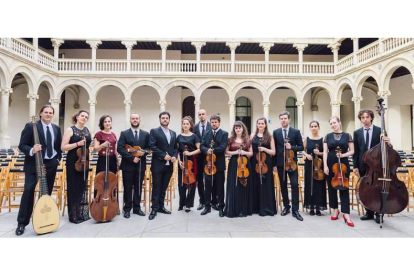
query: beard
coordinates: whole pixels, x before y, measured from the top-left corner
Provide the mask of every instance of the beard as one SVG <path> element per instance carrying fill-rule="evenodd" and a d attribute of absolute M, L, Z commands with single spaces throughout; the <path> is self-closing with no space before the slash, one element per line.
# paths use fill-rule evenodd
<path fill-rule="evenodd" d="M 140 123 L 137 123 L 135 126 L 132 122 L 131 124 L 131 127 L 134 128 L 139 128 Z"/>

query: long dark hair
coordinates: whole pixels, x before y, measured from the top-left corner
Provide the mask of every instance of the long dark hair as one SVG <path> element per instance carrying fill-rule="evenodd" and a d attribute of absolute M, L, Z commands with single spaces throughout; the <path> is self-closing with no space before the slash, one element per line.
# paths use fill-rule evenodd
<path fill-rule="evenodd" d="M 266 125 L 263 133 L 263 137 L 262 144 L 270 144 L 272 137 L 268 130 L 268 126 L 267 119 L 264 117 L 260 117 L 262 118 L 258 118 L 256 122 L 256 128 L 255 135 L 253 136 L 257 136 L 259 132 L 259 127 L 258 129 L 257 124 L 259 120 L 263 120 L 265 124 Z"/>
<path fill-rule="evenodd" d="M 81 109 L 82 110 L 80 110 L 72 116 L 72 120 L 73 124 L 76 124 L 77 122 L 77 118 L 82 112 L 83 114 L 83 112 L 88 114 L 88 117 L 90 113 L 89 112 L 89 111 Z"/>
<path fill-rule="evenodd" d="M 244 147 L 248 145 L 250 143 L 250 139 L 249 134 L 247 128 L 243 122 L 241 121 L 236 121 L 233 126 L 230 139 L 229 140 L 230 143 L 234 142 L 236 140 L 237 136 L 235 132 L 235 127 L 240 126 L 243 130 L 241 137 L 242 138 Z"/>

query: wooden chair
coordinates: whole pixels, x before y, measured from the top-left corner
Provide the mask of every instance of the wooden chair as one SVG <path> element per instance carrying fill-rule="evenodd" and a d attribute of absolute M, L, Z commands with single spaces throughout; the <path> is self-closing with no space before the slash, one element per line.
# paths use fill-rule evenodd
<path fill-rule="evenodd" d="M 276 172 L 273 172 L 274 182 L 275 190 L 276 200 L 276 204 L 279 208 L 279 210 L 282 210 L 282 203 L 280 183 L 278 175 Z"/>
<path fill-rule="evenodd" d="M 10 168 L 4 168 L 3 166 L 2 171 L 1 181 L 0 188 L 0 214 L 1 212 L 1 207 L 2 209 L 4 199 L 6 198 L 8 205 L 9 212 L 11 212 L 11 208 L 19 208 L 20 206 L 20 201 L 19 204 L 12 204 L 12 197 L 15 198 L 16 194 L 22 195 L 21 194 L 23 193 L 24 189 L 24 185 L 22 186 L 12 186 L 11 183 L 11 179 L 14 179 L 14 175 L 15 173 L 10 172 Z"/>
<path fill-rule="evenodd" d="M 359 217 L 361 212 L 360 208 L 362 209 L 362 213 L 364 216 L 365 212 L 365 208 L 362 207 L 359 201 L 356 196 L 356 188 L 359 178 L 352 172 L 351 171 L 349 182 L 350 201 L 350 206 L 353 211 L 355 205 L 357 207 L 358 215 Z"/>

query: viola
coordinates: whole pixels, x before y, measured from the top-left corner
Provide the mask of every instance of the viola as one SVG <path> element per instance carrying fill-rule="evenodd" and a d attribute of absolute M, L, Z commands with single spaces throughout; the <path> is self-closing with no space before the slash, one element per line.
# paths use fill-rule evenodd
<path fill-rule="evenodd" d="M 381 117 L 381 136 L 380 143 L 365 152 L 362 158 L 363 163 L 366 167 L 366 175 L 359 179 L 356 189 L 356 194 L 358 199 L 364 207 L 383 216 L 385 214 L 395 214 L 401 212 L 407 207 L 409 198 L 408 191 L 404 183 L 398 179 L 396 171 L 401 165 L 401 159 L 398 153 L 389 144 L 385 142 L 383 138 L 387 136 L 385 128 L 385 109 L 383 105 L 384 99 L 379 98 L 377 111 Z M 382 229 L 382 217 L 379 225 Z"/>
<path fill-rule="evenodd" d="M 204 168 L 204 173 L 208 175 L 215 175 L 217 170 L 215 164 L 216 159 L 216 155 L 213 153 L 209 154 L 207 154 L 206 159 L 206 164 Z M 210 147 L 212 150 L 215 143 L 214 140 L 211 140 Z"/>
<path fill-rule="evenodd" d="M 334 173 L 334 177 L 332 179 L 331 184 L 334 189 L 339 190 L 344 190 L 349 189 L 349 179 L 346 177 L 347 169 L 346 165 L 341 162 L 341 158 L 339 156 L 338 158 L 338 162 L 334 164 L 332 169 Z M 341 154 L 341 150 L 339 146 L 338 146 L 336 150 L 337 154 Z"/>
<path fill-rule="evenodd" d="M 89 156 L 89 151 L 86 146 L 86 141 L 85 136 L 82 136 L 82 140 L 85 141 L 84 145 L 79 148 L 76 152 L 78 159 L 75 163 L 75 170 L 81 172 L 83 171 L 84 173 L 84 180 L 86 180 L 86 170 L 90 169 L 89 168 L 89 161 L 87 160 L 87 156 Z"/>
<path fill-rule="evenodd" d="M 247 167 L 247 163 L 248 161 L 246 156 L 241 156 L 240 151 L 237 160 L 237 171 L 236 186 L 237 184 L 237 179 L 239 180 L 242 186 L 246 186 L 247 184 L 247 178 L 249 175 L 249 170 Z M 242 150 L 242 145 L 240 145 L 239 150 Z"/>
<path fill-rule="evenodd" d="M 193 167 L 193 162 L 190 160 L 188 160 L 188 156 L 183 154 L 183 160 L 184 158 L 183 165 L 184 167 L 182 175 L 183 179 L 183 184 L 189 185 L 194 184 L 196 183 L 195 174 L 194 176 Z M 185 147 L 184 151 L 188 151 L 188 148 L 186 144 Z"/>
<path fill-rule="evenodd" d="M 260 151 L 256 154 L 256 158 L 257 162 L 255 168 L 256 174 L 257 172 L 260 176 L 260 182 L 262 185 L 262 176 L 268 172 L 268 167 L 266 163 L 266 153 L 262 151 Z M 260 148 L 262 145 L 262 139 L 260 139 L 259 146 Z"/>
<path fill-rule="evenodd" d="M 292 172 L 296 170 L 297 169 L 297 165 L 294 159 L 295 154 L 294 154 L 293 150 L 289 149 L 286 148 L 286 143 L 289 143 L 289 138 L 287 137 L 285 138 L 284 157 L 284 171 L 287 172 Z"/>
<path fill-rule="evenodd" d="M 323 162 L 316 153 L 314 156 L 312 163 L 313 173 L 313 178 L 316 180 L 322 180 L 324 179 Z M 315 148 L 319 150 L 319 146 L 317 143 Z"/>

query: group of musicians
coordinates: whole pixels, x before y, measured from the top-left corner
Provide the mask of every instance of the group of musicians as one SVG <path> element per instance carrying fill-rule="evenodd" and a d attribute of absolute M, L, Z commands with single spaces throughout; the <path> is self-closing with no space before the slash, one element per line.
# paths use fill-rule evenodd
<path fill-rule="evenodd" d="M 351 172 L 348 157 L 353 156 L 354 173 L 358 176 L 363 176 L 366 170 L 362 160 L 362 154 L 380 142 L 381 129 L 373 125 L 374 114 L 372 110 L 364 109 L 359 112 L 358 117 L 364 126 L 355 131 L 353 135 L 343 132 L 340 119 L 334 115 L 329 121 L 332 131 L 324 137 L 320 136 L 319 122 L 311 121 L 309 125 L 311 135 L 303 141 L 300 131 L 290 126 L 291 117 L 288 111 L 282 111 L 279 116 L 281 127 L 269 133 L 267 119 L 263 117 L 256 120 L 256 129 L 250 136 L 245 125 L 240 121 L 235 122 L 230 134 L 220 127 L 221 120 L 219 115 L 211 115 L 209 122 L 206 110 L 201 109 L 198 113 L 199 122 L 195 126 L 192 117 L 184 117 L 181 121 L 181 131 L 179 135 L 169 128 L 171 114 L 166 111 L 159 113 L 160 126 L 148 132 L 140 128 L 141 117 L 136 112 L 130 115 L 130 128 L 120 133 L 119 141 L 112 131 L 112 118 L 108 115 L 102 116 L 99 121 L 100 131 L 96 133 L 93 139 L 93 147 L 99 156 L 96 168 L 96 174 L 107 169 L 115 174 L 121 168 L 123 179 L 123 217 L 130 218 L 131 213 L 141 216 L 146 216 L 140 206 L 142 189 L 146 166 L 146 157 L 151 150 L 152 156 L 151 167 L 152 179 L 151 210 L 148 220 L 153 220 L 158 213 L 171 214 L 164 206 L 164 200 L 173 170 L 173 163 L 178 162 L 179 211 L 189 212 L 194 205 L 195 194 L 198 189 L 199 203 L 197 210 L 201 211 L 201 215 L 207 215 L 213 209 L 218 211 L 220 217 L 243 217 L 255 214 L 262 216 L 274 216 L 277 212 L 273 172 L 277 172 L 280 182 L 283 204 L 282 217 L 290 213 L 299 221 L 303 221 L 299 208 L 298 169 L 290 170 L 286 168 L 286 151 L 294 152 L 293 160 L 288 161 L 297 165 L 297 153 L 303 151 L 305 162 L 305 198 L 304 203 L 311 216 L 321 216 L 321 211 L 327 209 L 326 190 L 326 182 L 328 186 L 329 206 L 334 210 L 330 220 L 337 220 L 342 211 L 345 223 L 350 226 L 354 226 L 349 215 L 349 189 L 339 190 L 341 207 L 339 212 L 337 190 L 332 187 L 331 182 L 334 175 L 332 168 L 339 158 L 347 169 L 347 178 Z M 47 173 L 48 191 L 52 192 L 57 169 L 62 156 L 62 151 L 66 151 L 67 192 L 69 221 L 73 223 L 79 223 L 90 219 L 89 212 L 87 188 L 88 170 L 81 172 L 75 170 L 75 163 L 78 158 L 77 150 L 82 147 L 89 148 L 92 138 L 86 124 L 90 113 L 86 110 L 79 110 L 72 118 L 73 125 L 65 130 L 62 138 L 59 126 L 51 123 L 54 113 L 53 106 L 46 105 L 41 108 L 37 125 L 40 144 L 34 144 L 32 123 L 28 123 L 22 131 L 19 148 L 25 155 L 25 185 L 17 221 L 16 235 L 23 234 L 32 214 L 35 188 L 38 181 L 34 155 L 38 150 L 42 152 Z M 320 180 L 312 179 L 313 161 L 322 158 L 324 177 Z M 188 183 L 188 161 L 192 162 L 192 173 L 195 177 L 194 183 Z M 374 219 L 374 213 L 368 210 L 361 220 Z M 130 153 L 130 148 L 138 146 L 142 149 L 135 154 Z M 288 176 L 291 190 L 290 201 L 287 182 Z M 226 155 L 231 157 L 226 170 Z M 379 215 L 375 213 L 375 220 L 379 224 Z M 123 159 L 118 163 L 118 153 Z M 227 184 L 225 189 L 226 171 L 227 169 Z M 386 136 L 386 142 L 390 142 Z M 109 166 L 105 163 L 109 160 Z"/>

